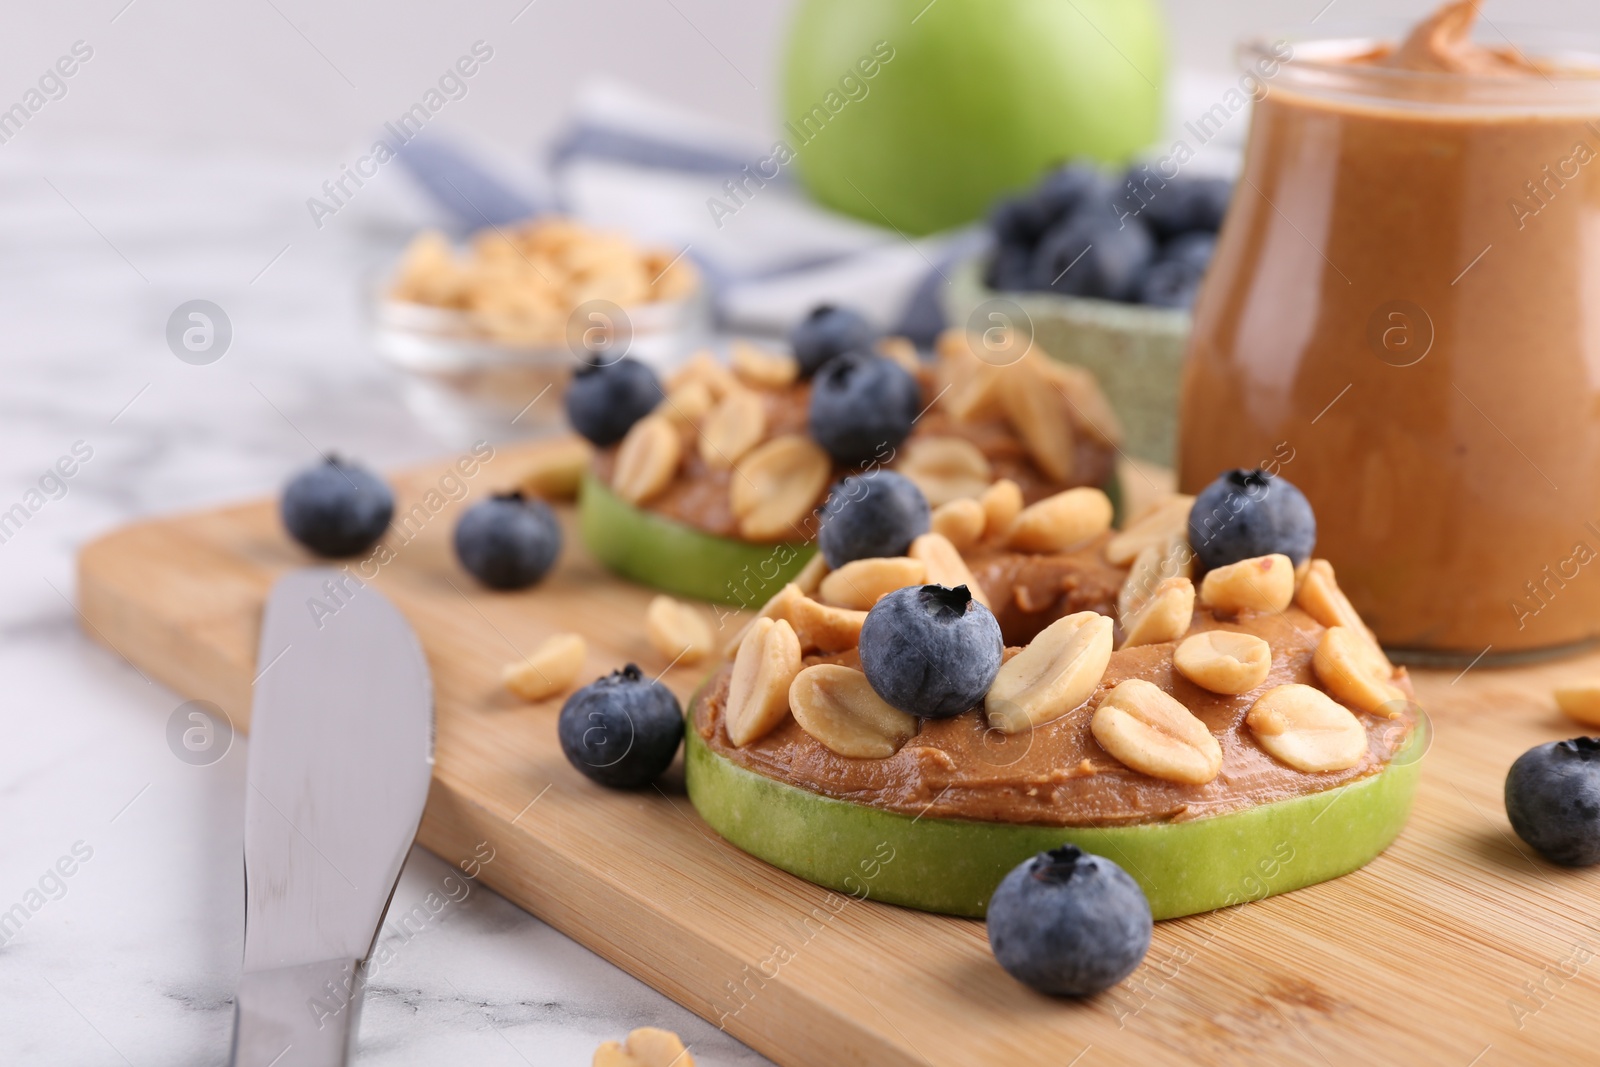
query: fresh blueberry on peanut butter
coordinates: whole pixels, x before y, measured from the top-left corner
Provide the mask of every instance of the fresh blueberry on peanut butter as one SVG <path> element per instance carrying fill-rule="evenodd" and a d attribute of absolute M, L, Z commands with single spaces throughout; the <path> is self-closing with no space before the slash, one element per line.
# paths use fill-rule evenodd
<path fill-rule="evenodd" d="M 1505 782 L 1505 804 L 1509 820 L 1518 835 L 1551 862 L 1568 866 L 1589 866 L 1600 862 L 1600 738 L 1582 737 L 1541 745 L 1527 751 L 1513 763 Z"/>
<path fill-rule="evenodd" d="M 866 352 L 852 352 L 836 357 L 821 369 L 814 378 L 808 413 L 809 434 L 839 465 L 852 466 L 888 462 L 911 431 L 921 407 L 921 388 L 915 377 L 895 361 Z"/>
<path fill-rule="evenodd" d="M 607 447 L 620 441 L 638 420 L 651 412 L 661 401 L 663 392 L 659 379 L 649 367 L 634 359 L 625 357 L 604 365 L 592 364 L 578 368 L 569 384 L 565 397 L 565 408 L 570 423 L 575 430 L 598 447 Z"/>
<path fill-rule="evenodd" d="M 835 357 L 851 352 L 869 350 L 878 334 L 864 317 L 854 309 L 824 304 L 816 307 L 794 327 L 790 338 L 793 351 L 803 377 L 809 378 Z"/>
<path fill-rule="evenodd" d="M 1002 665 L 1003 645 L 999 624 L 990 610 L 974 600 L 966 586 L 923 585 L 901 588 L 880 598 L 869 612 L 861 628 L 859 647 L 861 668 L 873 690 L 889 705 L 909 714 L 932 720 L 957 716 L 981 704 Z"/>
<path fill-rule="evenodd" d="M 818 534 L 819 547 L 829 566 L 835 570 L 855 560 L 877 557 L 896 557 L 905 555 L 914 539 L 930 530 L 931 509 L 923 493 L 910 479 L 898 473 L 878 469 L 847 477 L 833 487 L 822 511 L 822 524 Z"/>
<path fill-rule="evenodd" d="M 1237 469 L 1225 472 L 1196 496 L 1187 524 L 1189 544 L 1207 571 L 1244 560 L 1283 553 L 1297 566 L 1309 559 L 1316 540 L 1316 522 L 1312 507 L 1301 491 L 1287 480 L 1258 469 Z"/>

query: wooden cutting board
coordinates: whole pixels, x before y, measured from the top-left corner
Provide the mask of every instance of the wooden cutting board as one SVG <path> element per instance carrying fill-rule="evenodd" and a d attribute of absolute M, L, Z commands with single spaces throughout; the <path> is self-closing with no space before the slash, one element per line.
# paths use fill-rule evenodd
<path fill-rule="evenodd" d="M 428 654 L 438 694 L 437 768 L 419 840 L 450 863 L 469 859 L 486 840 L 495 855 L 479 876 L 494 889 L 780 1063 L 797 1067 L 860 1065 L 1307 1063 L 1567 1064 L 1597 1061 L 1594 1014 L 1600 1002 L 1600 870 L 1570 871 L 1539 862 L 1510 832 L 1500 795 L 1506 767 L 1526 747 L 1581 732 L 1553 710 L 1551 685 L 1600 671 L 1595 654 L 1532 669 L 1416 674 L 1418 696 L 1434 717 L 1437 737 L 1425 762 L 1414 817 L 1399 841 L 1366 869 L 1333 882 L 1221 912 L 1158 924 L 1146 963 L 1118 990 L 1081 1003 L 1045 998 L 1014 983 L 991 958 L 982 924 L 838 897 L 738 852 L 700 822 L 676 777 L 641 793 L 606 792 L 568 767 L 554 737 L 559 700 L 526 706 L 499 688 L 500 669 L 552 633 L 576 629 L 590 641 L 586 680 L 633 660 L 652 673 L 666 666 L 645 641 L 641 616 L 651 593 L 609 578 L 569 536 L 560 568 L 538 589 L 509 595 L 480 591 L 452 560 L 448 537 L 465 503 L 450 501 L 443 463 L 395 477 L 399 515 L 412 515 L 410 540 L 395 538 L 374 582 L 412 621 Z M 283 536 L 270 501 L 128 526 L 91 544 L 80 554 L 79 595 L 86 632 L 185 696 L 218 703 L 241 729 L 247 725 L 261 605 L 276 576 L 312 562 Z M 503 448 L 469 481 L 472 498 L 515 482 L 533 447 Z M 703 669 L 678 667 L 663 679 L 686 699 Z M 1127 480 L 1132 494 L 1152 484 L 1140 475 Z"/>

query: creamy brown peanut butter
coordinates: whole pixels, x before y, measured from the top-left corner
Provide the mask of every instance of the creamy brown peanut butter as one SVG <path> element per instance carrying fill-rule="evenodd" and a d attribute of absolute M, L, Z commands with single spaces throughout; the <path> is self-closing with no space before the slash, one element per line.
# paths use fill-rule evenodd
<path fill-rule="evenodd" d="M 1148 645 L 1116 652 L 1095 694 L 1075 711 L 1028 732 L 1007 736 L 987 728 L 977 711 L 944 720 L 922 720 L 918 734 L 893 755 L 883 759 L 841 758 L 808 735 L 791 716 L 765 737 L 741 748 L 730 743 L 723 720 L 730 670 L 726 667 L 709 680 L 693 707 L 693 726 L 713 751 L 744 768 L 823 795 L 906 814 L 1062 826 L 1103 826 L 1186 821 L 1327 790 L 1378 773 L 1405 743 L 1417 723 L 1410 708 L 1394 719 L 1357 715 L 1368 736 L 1368 750 L 1361 762 L 1348 770 L 1313 774 L 1294 770 L 1270 758 L 1252 738 L 1243 721 L 1255 698 L 1272 687 L 1292 683 L 1316 685 L 1311 659 L 1324 628 L 1298 609 L 1222 622 L 1198 610 L 1191 633 L 1221 627 L 1265 638 L 1273 649 L 1272 670 L 1260 687 L 1240 696 L 1221 696 L 1199 688 L 1172 667 L 1173 644 Z M 1130 677 L 1148 680 L 1177 699 L 1204 723 L 1220 743 L 1223 755 L 1221 774 L 1205 785 L 1184 785 L 1143 775 L 1114 760 L 1095 740 L 1088 723 L 1102 694 Z M 854 652 L 808 660 L 859 665 Z M 1403 675 L 1396 682 L 1410 696 L 1410 685 Z"/>
<path fill-rule="evenodd" d="M 1256 104 L 1242 176 L 1196 309 L 1181 403 L 1180 486 L 1193 493 L 1225 469 L 1288 453 L 1280 472 L 1306 492 L 1318 516 L 1317 554 L 1331 559 L 1351 600 L 1387 647 L 1470 659 L 1558 647 L 1600 635 L 1600 497 L 1600 219 L 1600 90 L 1593 70 L 1548 66 L 1513 48 L 1485 48 L 1469 38 L 1477 3 L 1445 5 L 1399 45 L 1342 54 L 1336 41 L 1301 45 Z"/>
<path fill-rule="evenodd" d="M 1054 620 L 1084 610 L 1115 617 L 1118 594 L 1128 574 L 1127 568 L 1116 567 L 1105 560 L 1104 549 L 1109 533 L 1078 549 L 1060 553 L 1038 554 L 983 547 L 967 555 L 968 566 L 986 593 L 1007 645 L 1024 645 Z"/>
<path fill-rule="evenodd" d="M 1018 484 L 1028 504 L 1070 487 L 1104 485 L 1114 469 L 1116 454 L 1113 448 L 1082 429 L 1075 435 L 1071 478 L 1062 483 L 1050 480 L 1029 457 L 1026 446 L 1004 416 L 998 412 L 957 421 L 940 404 L 941 390 L 930 367 L 920 374 L 925 411 L 913 427 L 911 436 L 899 449 L 885 448 L 882 463 L 891 470 L 906 444 L 919 438 L 951 436 L 973 443 L 992 467 L 992 480 L 1009 478 Z M 678 420 L 684 443 L 684 459 L 670 486 L 644 504 L 646 510 L 711 534 L 737 538 L 738 522 L 730 507 L 729 486 L 738 475 L 726 466 L 713 466 L 701 456 L 701 432 L 686 420 Z M 762 400 L 767 416 L 762 440 L 806 432 L 810 383 L 798 382 L 781 389 L 753 389 Z M 594 473 L 604 483 L 611 486 L 618 448 L 600 449 L 594 460 Z M 851 468 L 835 467 L 830 483 L 857 471 Z M 1063 418 L 1071 418 L 1070 410 L 1063 404 Z M 819 507 L 827 495 L 823 492 L 815 502 Z M 786 537 L 790 541 L 810 538 Z"/>

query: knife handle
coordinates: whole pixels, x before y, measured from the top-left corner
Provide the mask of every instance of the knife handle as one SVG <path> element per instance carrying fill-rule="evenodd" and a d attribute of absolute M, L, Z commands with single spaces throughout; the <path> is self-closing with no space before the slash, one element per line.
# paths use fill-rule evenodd
<path fill-rule="evenodd" d="M 243 973 L 236 997 L 234 1035 L 229 1067 L 343 1067 L 353 1057 L 366 974 L 363 960 L 329 960 L 271 970 Z"/>

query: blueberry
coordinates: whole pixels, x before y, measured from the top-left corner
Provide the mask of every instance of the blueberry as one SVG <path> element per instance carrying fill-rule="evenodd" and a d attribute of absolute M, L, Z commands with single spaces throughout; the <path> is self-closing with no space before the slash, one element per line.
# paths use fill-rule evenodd
<path fill-rule="evenodd" d="M 1215 247 L 1215 236 L 1196 232 L 1181 235 L 1163 246 L 1156 259 L 1149 265 L 1140 282 L 1139 299 L 1141 303 L 1152 306 L 1182 308 L 1191 308 Z"/>
<path fill-rule="evenodd" d="M 1194 231 L 1215 233 L 1219 230 L 1232 195 L 1233 185 L 1227 179 L 1177 177 L 1166 181 L 1165 186 L 1146 194 L 1148 202 L 1139 216 L 1157 236 L 1165 239 L 1178 234 Z"/>
<path fill-rule="evenodd" d="M 991 290 L 1016 292 L 1032 289 L 1032 270 L 1033 252 L 1030 247 L 998 243 L 991 253 L 985 268 L 984 283 Z"/>
<path fill-rule="evenodd" d="M 904 712 L 924 718 L 939 719 L 960 715 L 981 703 L 1000 668 L 1004 647 L 998 622 L 990 610 L 972 598 L 966 586 L 923 585 L 903 588 L 882 596 L 869 611 L 858 640 L 861 669 L 875 692 L 886 702 Z"/>
<path fill-rule="evenodd" d="M 1032 269 L 1033 283 L 1036 288 L 1068 295 L 1128 301 L 1135 296 L 1139 280 L 1154 253 L 1154 241 L 1136 217 L 1120 222 L 1109 213 L 1091 212 L 1074 214 L 1046 234 L 1035 253 Z"/>
<path fill-rule="evenodd" d="M 324 463 L 302 471 L 287 484 L 280 501 L 280 517 L 291 537 L 319 556 L 336 558 L 356 555 L 373 546 L 384 533 L 393 516 L 394 500 L 392 492 L 382 480 L 364 468 L 331 457 Z"/>
<path fill-rule="evenodd" d="M 822 523 L 818 535 L 819 547 L 830 568 L 836 569 L 856 559 L 905 556 L 913 539 L 929 531 L 931 520 L 930 506 L 921 490 L 905 476 L 887 470 L 875 469 L 862 474 L 848 476 L 832 488 L 822 511 Z"/>
<path fill-rule="evenodd" d="M 1309 559 L 1316 540 L 1316 520 L 1311 506 L 1299 489 L 1288 481 L 1261 470 L 1237 469 L 1225 472 L 1197 495 L 1188 519 L 1188 541 L 1207 571 L 1242 560 L 1277 553 L 1285 554 L 1297 565 Z"/>
<path fill-rule="evenodd" d="M 573 428 L 598 447 L 607 447 L 621 440 L 636 422 L 652 411 L 662 399 L 663 391 L 657 376 L 649 367 L 634 359 L 625 357 L 606 365 L 586 364 L 577 370 L 567 388 L 565 399 L 566 414 Z"/>
<path fill-rule="evenodd" d="M 988 225 L 999 247 L 1009 247 L 1025 250 L 1031 249 L 1050 222 L 1036 196 L 1030 194 L 1002 200 L 995 205 L 988 217 Z"/>
<path fill-rule="evenodd" d="M 869 350 L 878 337 L 878 333 L 860 313 L 852 309 L 823 304 L 816 307 L 792 329 L 790 338 L 794 355 L 800 366 L 802 377 L 809 378 L 835 357 L 851 352 Z"/>
<path fill-rule="evenodd" d="M 1037 184 L 1032 196 L 1035 211 L 1041 222 L 1035 240 L 1047 229 L 1076 214 L 1087 213 L 1095 217 L 1110 216 L 1110 206 L 1114 192 L 1111 180 L 1099 166 L 1089 162 L 1079 161 L 1069 163 L 1050 172 Z"/>
<path fill-rule="evenodd" d="M 987 908 L 987 932 L 994 957 L 1009 974 L 1030 987 L 1047 994 L 1084 997 L 1109 989 L 1131 974 L 1147 954 L 1152 934 L 1152 916 L 1146 897 L 1135 881 L 1117 863 L 1067 845 L 1033 857 L 1012 870 L 996 889 Z"/>
<path fill-rule="evenodd" d="M 1518 758 L 1511 767 L 1505 782 L 1505 805 L 1512 827 L 1521 838 L 1553 863 L 1574 867 L 1600 864 L 1600 738 L 1581 737 L 1534 747 Z"/>
<path fill-rule="evenodd" d="M 1161 245 L 1157 259 L 1166 260 L 1176 260 L 1204 267 L 1209 265 L 1216 247 L 1217 239 L 1214 234 L 1199 232 L 1191 232 L 1176 236 Z"/>
<path fill-rule="evenodd" d="M 921 390 L 917 378 L 894 360 L 864 352 L 842 354 L 829 362 L 814 378 L 809 404 L 808 421 L 809 434 L 839 465 L 856 466 L 889 457 L 910 432 L 921 406 Z"/>
<path fill-rule="evenodd" d="M 684 726 L 681 708 L 675 696 L 663 684 L 646 679 L 636 665 L 631 664 L 574 692 L 562 706 L 558 721 L 558 736 L 563 752 L 571 765 L 598 784 L 621 789 L 639 788 L 652 782 L 670 766 L 681 742 Z"/>
<path fill-rule="evenodd" d="M 491 497 L 474 505 L 465 512 L 455 528 L 453 542 L 456 555 L 464 568 L 488 587 L 505 590 L 520 589 L 531 585 L 543 578 L 559 555 L 563 540 L 561 529 L 551 508 L 544 501 L 524 498 L 520 491 Z"/>

